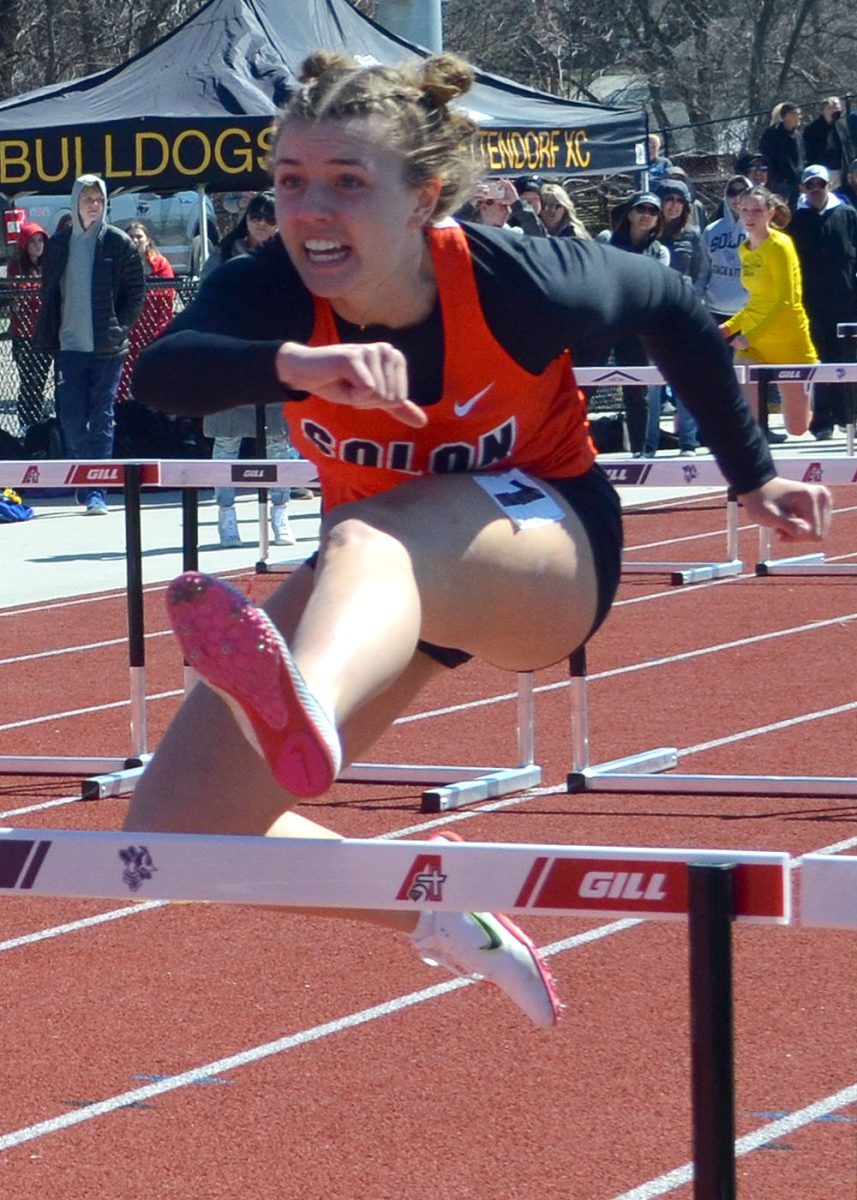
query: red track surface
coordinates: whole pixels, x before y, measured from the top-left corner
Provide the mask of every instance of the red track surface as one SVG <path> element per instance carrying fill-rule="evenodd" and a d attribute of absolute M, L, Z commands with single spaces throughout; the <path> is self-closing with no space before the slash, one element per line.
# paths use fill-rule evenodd
<path fill-rule="evenodd" d="M 555 1033 L 536 1031 L 496 992 L 480 984 L 428 993 L 447 976 L 422 967 L 407 944 L 373 928 L 238 909 L 5 899 L 0 910 L 0 994 L 5 1020 L 0 1137 L 3 1195 L 9 1199 L 362 1200 L 431 1196 L 435 1200 L 603 1200 L 692 1195 L 692 1184 L 663 1178 L 690 1161 L 687 935 L 681 924 L 541 919 L 527 923 L 550 957 L 568 1011 Z M 677 589 L 655 574 L 626 577 L 614 614 L 589 648 L 591 738 L 595 762 L 666 744 L 686 751 L 682 771 L 854 775 L 856 589 L 854 578 L 750 577 Z M 738 1135 L 760 1131 L 759 1148 L 739 1158 L 739 1195 L 756 1200 L 855 1200 L 857 1184 L 857 933 L 740 927 L 735 932 Z M 567 793 L 569 695 L 560 668 L 538 675 L 537 752 L 547 784 L 535 794 L 437 819 L 419 816 L 417 796 L 403 788 L 340 785 L 329 800 L 302 809 L 355 837 L 452 824 L 468 838 L 490 841 L 775 849 L 793 853 L 857 847 L 857 801 L 848 797 L 773 798 Z M 0 754 L 124 754 L 129 745 L 123 598 L 103 597 L 0 614 L 4 693 Z M 512 762 L 515 718 L 511 677 L 474 664 L 441 680 L 379 749 L 391 761 Z M 723 558 L 723 506 L 710 500 L 630 514 L 625 528 L 633 559 Z M 2 823 L 30 827 L 115 828 L 125 812 L 121 799 L 40 808 L 48 799 L 78 794 L 70 779 L 0 776 Z M 162 609 L 162 588 L 147 592 L 149 742 L 154 746 L 177 704 L 182 670 Z M 857 521 L 846 509 L 838 515 L 828 555 L 854 554 Z M 774 1120 L 811 1107 L 793 1131 L 777 1138 Z M 741 546 L 745 562 L 755 562 L 756 533 L 745 531 Z M 272 583 L 249 577 L 244 583 L 261 598 Z M 134 915 L 83 925 L 85 918 L 125 911 Z M 480 708 L 439 713 L 474 700 Z"/>

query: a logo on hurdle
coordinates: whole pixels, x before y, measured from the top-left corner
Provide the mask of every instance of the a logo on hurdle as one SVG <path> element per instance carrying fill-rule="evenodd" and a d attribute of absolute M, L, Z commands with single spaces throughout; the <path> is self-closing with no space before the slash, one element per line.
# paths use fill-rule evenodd
<path fill-rule="evenodd" d="M 275 464 L 270 466 L 249 467 L 235 466 L 231 468 L 230 475 L 232 482 L 261 483 L 277 483 L 277 468 Z"/>
<path fill-rule="evenodd" d="M 123 468 L 119 466 L 105 466 L 79 465 L 71 468 L 66 477 L 65 483 L 74 485 L 91 484 L 121 484 L 123 480 Z"/>
<path fill-rule="evenodd" d="M 811 462 L 807 467 L 803 476 L 803 482 L 821 483 L 823 479 L 823 465 L 819 462 Z"/>
<path fill-rule="evenodd" d="M 683 465 L 682 472 L 686 483 L 692 483 L 697 477 L 699 473 L 697 467 L 692 464 Z"/>
<path fill-rule="evenodd" d="M 396 896 L 397 900 L 440 902 L 443 898 L 443 885 L 447 877 L 443 872 L 441 856 L 436 854 L 421 854 L 416 856 Z"/>
<path fill-rule="evenodd" d="M 146 846 L 131 846 L 119 851 L 119 856 L 124 866 L 122 877 L 124 884 L 133 892 L 137 892 L 145 881 L 151 880 L 157 869 L 153 862 L 151 855 Z"/>
<path fill-rule="evenodd" d="M 610 483 L 626 485 L 642 485 L 652 470 L 651 464 L 635 464 L 611 465 L 607 463 L 602 464 Z"/>
<path fill-rule="evenodd" d="M 21 481 L 22 485 L 39 483 L 40 475 L 39 467 L 35 464 L 31 464 L 27 468 Z"/>

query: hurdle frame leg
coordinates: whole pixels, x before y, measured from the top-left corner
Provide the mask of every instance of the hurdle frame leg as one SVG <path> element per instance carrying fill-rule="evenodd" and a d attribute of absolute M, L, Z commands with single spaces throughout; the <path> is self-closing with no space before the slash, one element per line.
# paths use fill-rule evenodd
<path fill-rule="evenodd" d="M 729 864 L 689 864 L 689 960 L 691 1032 L 691 1079 L 694 1185 L 694 1200 L 735 1200 L 737 1193 L 735 1141 L 735 1110 L 732 927 L 734 916 L 734 867 Z"/>
<path fill-rule="evenodd" d="M 541 784 L 543 776 L 542 768 L 535 763 L 535 711 L 533 673 L 521 672 L 516 676 L 517 696 L 517 764 L 508 767 L 443 764 L 398 764 L 357 762 L 345 768 L 338 777 L 341 782 L 376 783 L 394 783 L 408 785 L 427 785 L 421 796 L 421 813 L 438 813 L 451 811 L 467 805 L 512 794 Z"/>
<path fill-rule="evenodd" d="M 571 678 L 571 729 L 572 769 L 567 775 L 566 786 L 569 793 L 605 791 L 614 793 L 776 796 L 857 796 L 857 777 L 798 776 L 687 773 L 675 771 L 679 761 L 678 748 L 661 747 L 594 764 L 590 760 L 588 690 L 585 650 L 580 650 L 569 659 Z"/>
<path fill-rule="evenodd" d="M 142 468 L 140 463 L 124 462 L 122 477 L 126 547 L 126 597 L 130 714 L 130 752 L 122 756 L 0 756 L 0 774 L 85 776 L 81 784 L 81 799 L 91 799 L 104 794 L 121 794 L 121 790 L 101 791 L 101 777 L 107 789 L 122 789 L 122 779 L 134 780 L 151 756 L 147 750 L 146 682 L 142 569 L 141 502 Z M 69 462 L 69 467 L 79 465 Z"/>
<path fill-rule="evenodd" d="M 726 560 L 696 563 L 663 561 L 643 562 L 622 562 L 622 574 L 647 574 L 668 573 L 672 584 L 684 585 L 736 576 L 743 572 L 744 564 L 738 553 L 738 536 L 739 506 L 736 494 L 729 488 L 726 500 Z"/>

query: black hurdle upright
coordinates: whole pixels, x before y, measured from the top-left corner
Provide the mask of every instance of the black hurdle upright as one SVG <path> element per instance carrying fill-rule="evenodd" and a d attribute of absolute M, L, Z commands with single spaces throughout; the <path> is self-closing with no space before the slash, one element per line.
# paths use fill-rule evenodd
<path fill-rule="evenodd" d="M 694 1200 L 736 1200 L 733 977 L 732 928 L 734 917 L 734 867 L 730 864 L 688 864 L 689 905 L 692 1129 L 693 1133 Z"/>
<path fill-rule="evenodd" d="M 125 462 L 124 467 L 124 516 L 126 547 L 126 601 L 130 688 L 132 754 L 120 769 L 106 774 L 94 774 L 81 781 L 81 800 L 91 800 L 124 794 L 130 791 L 149 759 L 146 702 L 146 678 L 143 558 L 141 523 L 143 466 L 139 463 Z"/>

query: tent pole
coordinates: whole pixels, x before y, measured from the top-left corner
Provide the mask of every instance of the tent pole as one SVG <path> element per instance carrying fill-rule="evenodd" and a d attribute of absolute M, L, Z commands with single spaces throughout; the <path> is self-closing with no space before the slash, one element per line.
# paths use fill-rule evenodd
<path fill-rule="evenodd" d="M 200 261 L 203 265 L 209 256 L 210 250 L 207 219 L 205 187 L 202 183 L 197 186 L 197 192 L 199 204 L 199 220 L 200 246 L 201 250 Z"/>
<path fill-rule="evenodd" d="M 403 39 L 435 52 L 443 50 L 441 0 L 378 0 L 375 19 L 382 26 Z"/>

